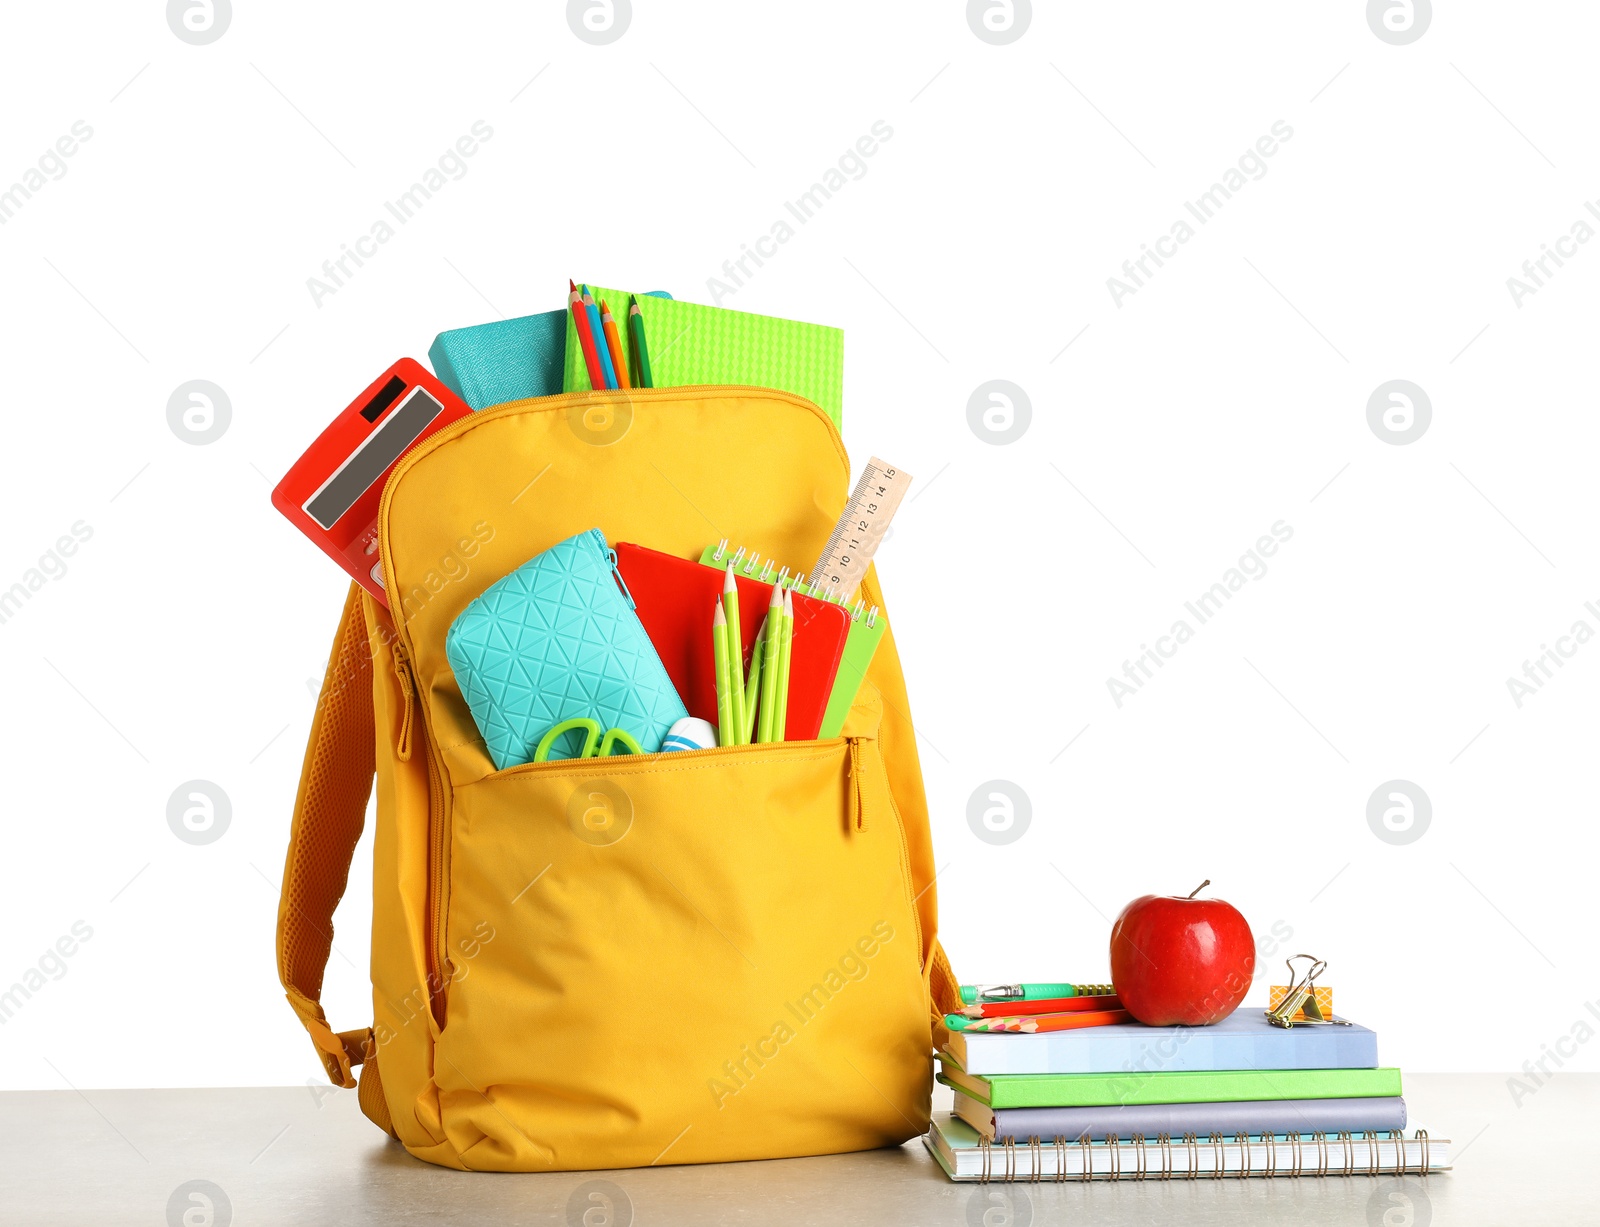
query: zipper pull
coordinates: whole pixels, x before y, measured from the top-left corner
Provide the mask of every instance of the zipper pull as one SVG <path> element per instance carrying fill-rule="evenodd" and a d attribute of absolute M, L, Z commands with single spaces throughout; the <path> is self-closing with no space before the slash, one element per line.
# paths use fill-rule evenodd
<path fill-rule="evenodd" d="M 609 547 L 603 532 L 599 528 L 588 530 L 589 535 L 610 568 L 614 579 L 623 593 L 631 610 L 636 611 L 637 606 L 620 571 L 615 550 Z"/>
<path fill-rule="evenodd" d="M 848 742 L 850 757 L 850 782 L 848 799 L 850 824 L 858 831 L 866 831 L 865 808 L 861 779 L 862 767 L 860 757 L 860 737 L 849 737 Z"/>
<path fill-rule="evenodd" d="M 415 686 L 408 656 L 403 646 L 397 639 L 393 646 L 394 669 L 400 686 L 402 699 L 401 718 L 396 747 L 397 758 L 402 762 L 408 762 L 411 758 L 415 702 Z"/>
<path fill-rule="evenodd" d="M 636 603 L 620 571 L 615 549 L 607 549 L 606 553 L 608 562 L 617 583 L 621 589 L 628 602 L 629 608 L 636 611 Z"/>

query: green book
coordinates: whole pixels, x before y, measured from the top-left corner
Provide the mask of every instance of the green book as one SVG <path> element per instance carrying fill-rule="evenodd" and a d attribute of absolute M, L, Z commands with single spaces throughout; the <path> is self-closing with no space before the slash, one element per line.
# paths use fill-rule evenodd
<path fill-rule="evenodd" d="M 993 1109 L 1071 1107 L 1338 1098 L 1387 1097 L 1401 1095 L 1401 1072 L 1398 1068 L 1196 1071 L 1144 1073 L 975 1076 L 945 1064 L 937 1079 Z"/>
<path fill-rule="evenodd" d="M 879 644 L 887 628 L 886 618 L 875 605 L 858 613 L 851 609 L 851 623 L 834 682 L 818 733 L 818 739 L 830 739 L 839 735 Z M 741 564 L 741 575 L 766 582 L 775 582 L 780 568 L 771 561 L 764 562 L 741 549 L 736 554 L 747 561 Z M 719 545 L 708 545 L 703 551 L 699 562 L 716 570 L 722 571 L 736 551 Z M 821 590 L 791 584 L 799 593 L 824 599 Z"/>
<path fill-rule="evenodd" d="M 843 332 L 836 328 L 640 294 L 638 301 L 645 331 L 654 386 L 733 385 L 765 387 L 793 393 L 815 403 L 828 414 L 836 429 L 840 427 L 842 406 Z M 589 377 L 575 328 L 567 329 L 563 389 L 568 391 L 589 389 Z M 630 292 L 589 285 L 596 302 L 604 298 L 625 338 Z"/>

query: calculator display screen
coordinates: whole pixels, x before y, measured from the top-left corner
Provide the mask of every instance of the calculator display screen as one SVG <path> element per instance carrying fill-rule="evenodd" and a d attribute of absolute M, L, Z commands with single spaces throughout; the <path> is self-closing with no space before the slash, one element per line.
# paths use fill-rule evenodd
<path fill-rule="evenodd" d="M 384 423 L 369 435 L 360 446 L 304 505 L 305 512 L 325 530 L 330 529 L 425 431 L 444 408 L 424 387 L 418 386 L 401 402 Z"/>

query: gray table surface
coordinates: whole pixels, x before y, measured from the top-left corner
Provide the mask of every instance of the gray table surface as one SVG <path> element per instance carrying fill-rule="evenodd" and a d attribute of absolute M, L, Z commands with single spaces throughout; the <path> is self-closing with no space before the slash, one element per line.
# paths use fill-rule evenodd
<path fill-rule="evenodd" d="M 668 1224 L 983 1224 L 988 1227 L 1078 1223 L 1349 1223 L 1378 1227 L 1599 1221 L 1585 1141 L 1600 1098 L 1600 1075 L 1561 1074 L 1516 1105 L 1503 1075 L 1408 1075 L 1405 1089 L 1413 1123 L 1454 1141 L 1455 1170 L 1425 1178 L 1346 1177 L 1196 1182 L 990 1186 L 950 1183 L 916 1140 L 899 1149 L 805 1159 L 590 1173 L 503 1175 L 458 1173 L 414 1160 L 361 1117 L 354 1094 L 321 1087 L 228 1089 L 5 1092 L 0 1095 L 0 1222 L 24 1224 L 184 1224 L 183 1207 L 194 1227 L 314 1224 L 574 1223 L 590 1227 L 656 1227 Z M 214 1210 L 209 1220 L 184 1186 L 207 1181 Z M 1572 1139 L 1565 1163 L 1540 1159 L 1557 1139 Z"/>

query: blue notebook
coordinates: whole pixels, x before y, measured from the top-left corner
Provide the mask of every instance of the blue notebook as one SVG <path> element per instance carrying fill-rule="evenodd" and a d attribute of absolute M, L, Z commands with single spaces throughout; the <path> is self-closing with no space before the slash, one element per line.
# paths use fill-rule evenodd
<path fill-rule="evenodd" d="M 1367 1069 L 1379 1067 L 1376 1034 L 1363 1026 L 1297 1026 L 1288 1030 L 1271 1025 L 1259 1008 L 1242 1007 L 1226 1019 L 1209 1027 L 1151 1027 L 1136 1023 L 1032 1034 L 952 1032 L 946 1051 L 960 1068 L 973 1075 L 1169 1072 L 1186 1071 L 1316 1069 Z"/>
<path fill-rule="evenodd" d="M 567 316 L 565 309 L 441 332 L 429 348 L 429 359 L 438 378 L 474 410 L 523 399 L 562 392 Z"/>
<path fill-rule="evenodd" d="M 438 334 L 427 354 L 437 377 L 475 411 L 513 401 L 562 393 L 568 314 L 564 309 L 446 331 Z M 650 291 L 648 297 L 671 298 L 665 291 Z"/>
<path fill-rule="evenodd" d="M 1176 1139 L 1189 1132 L 1204 1137 L 1215 1131 L 1230 1138 L 1241 1132 L 1251 1135 L 1325 1132 L 1329 1134 L 1404 1130 L 1408 1119 L 1403 1097 L 1375 1097 L 1043 1108 L 991 1109 L 978 1100 L 957 1091 L 954 1098 L 954 1113 L 989 1139 L 1015 1138 L 1020 1144 L 1035 1136 L 1049 1138 L 1059 1135 L 1074 1143 L 1084 1136 L 1103 1141 L 1110 1134 L 1125 1138 L 1141 1133 L 1152 1138 L 1164 1133 Z"/>

